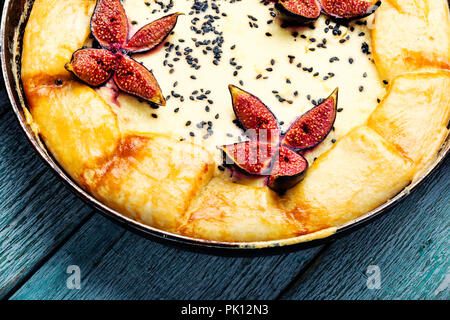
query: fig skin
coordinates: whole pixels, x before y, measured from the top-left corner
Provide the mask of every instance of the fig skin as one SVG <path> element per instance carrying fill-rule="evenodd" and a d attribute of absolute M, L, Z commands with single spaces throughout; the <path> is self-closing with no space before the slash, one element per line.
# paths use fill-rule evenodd
<path fill-rule="evenodd" d="M 233 165 L 241 171 L 247 174 L 260 176 L 263 175 L 268 175 L 271 173 L 274 162 L 273 154 L 276 150 L 277 146 L 272 144 L 253 141 L 244 142 L 218 147 L 223 153 L 224 157 L 224 165 L 227 166 Z"/>
<path fill-rule="evenodd" d="M 280 139 L 280 133 L 279 124 L 275 116 L 265 104 L 257 97 L 233 85 L 229 85 L 229 90 L 232 98 L 233 110 L 237 119 L 244 130 L 247 130 L 246 134 L 253 140 L 257 140 L 261 142 L 278 143 Z"/>
<path fill-rule="evenodd" d="M 336 88 L 333 93 L 320 104 L 316 106 L 297 119 L 286 132 L 282 140 L 282 144 L 297 151 L 313 148 L 323 141 L 327 137 L 333 126 L 336 118 L 338 98 L 338 88 Z"/>
<path fill-rule="evenodd" d="M 117 56 L 111 53 L 110 51 L 102 49 L 81 49 L 76 51 L 75 51 L 70 62 L 65 65 L 66 69 L 71 72 L 77 77 L 88 84 L 95 87 L 102 85 L 112 76 L 116 68 L 117 62 Z"/>
<path fill-rule="evenodd" d="M 295 24 L 308 24 L 312 23 L 318 19 L 321 13 L 321 6 L 319 0 L 278 0 L 275 5 L 275 9 L 279 17 L 285 21 Z M 300 12 L 301 9 L 305 12 Z M 304 11 L 308 10 L 309 12 Z"/>
<path fill-rule="evenodd" d="M 159 105 L 164 106 L 166 102 L 159 85 L 152 72 L 136 61 L 131 58 L 124 55 L 119 55 L 116 70 L 114 74 L 114 81 L 119 88 L 123 91 Z"/>
<path fill-rule="evenodd" d="M 322 8 L 322 12 L 327 15 L 333 18 L 340 20 L 350 20 L 363 18 L 368 16 L 374 13 L 378 8 L 381 4 L 381 0 L 320 0 L 320 4 Z"/>
<path fill-rule="evenodd" d="M 293 187 L 297 184 L 303 179 L 306 172 L 309 166 L 307 160 L 303 156 L 288 148 L 283 146 L 282 145 L 277 155 L 271 176 L 268 179 L 267 183 L 268 187 L 275 191 L 279 193 L 283 193 L 287 190 Z"/>
<path fill-rule="evenodd" d="M 164 41 L 170 33 L 174 28 L 177 22 L 178 16 L 183 14 L 181 13 L 175 13 L 163 17 L 148 24 L 138 30 L 125 46 L 124 49 L 132 53 L 141 53 L 149 51 L 153 49 Z"/>
<path fill-rule="evenodd" d="M 117 50 L 123 47 L 127 41 L 128 37 L 128 20 L 124 9 L 120 0 L 98 0 L 91 19 L 91 30 L 92 34 L 98 42 L 103 48 L 113 49 Z"/>

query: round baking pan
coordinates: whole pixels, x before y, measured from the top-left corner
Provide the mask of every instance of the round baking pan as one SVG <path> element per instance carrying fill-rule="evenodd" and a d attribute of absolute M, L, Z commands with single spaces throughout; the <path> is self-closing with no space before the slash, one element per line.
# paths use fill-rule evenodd
<path fill-rule="evenodd" d="M 5 84 L 13 110 L 26 137 L 38 154 L 69 187 L 76 195 L 94 207 L 105 216 L 117 223 L 148 238 L 155 240 L 160 240 L 164 243 L 179 246 L 185 245 L 190 249 L 211 249 L 216 253 L 224 249 L 232 249 L 240 251 L 255 252 L 283 249 L 294 250 L 304 247 L 308 247 L 316 245 L 327 239 L 341 235 L 360 226 L 379 215 L 388 211 L 393 206 L 403 199 L 423 181 L 442 161 L 449 151 L 450 147 L 449 139 L 447 138 L 435 160 L 421 176 L 394 197 L 382 205 L 358 218 L 350 221 L 341 226 L 294 238 L 270 241 L 252 242 L 233 242 L 235 243 L 213 241 L 191 238 L 157 229 L 133 220 L 110 208 L 96 199 L 75 183 L 53 158 L 28 124 L 25 117 L 26 103 L 20 78 L 20 69 L 22 38 L 28 17 L 34 0 L 5 0 L 1 22 L 0 37 L 2 68 Z"/>

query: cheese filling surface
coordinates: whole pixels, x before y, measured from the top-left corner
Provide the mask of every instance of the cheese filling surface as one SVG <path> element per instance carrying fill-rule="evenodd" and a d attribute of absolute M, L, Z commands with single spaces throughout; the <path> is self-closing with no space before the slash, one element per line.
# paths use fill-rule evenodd
<path fill-rule="evenodd" d="M 269 107 L 279 120 L 283 131 L 297 118 L 332 93 L 335 88 L 339 87 L 338 113 L 334 129 L 324 142 L 307 154 L 307 159 L 311 162 L 355 126 L 363 124 L 385 93 L 385 87 L 378 75 L 372 59 L 368 24 L 371 19 L 354 21 L 347 26 L 341 26 L 323 16 L 311 27 L 285 27 L 280 19 L 274 18 L 273 6 L 259 1 L 237 1 L 233 0 L 201 1 L 180 0 L 148 1 L 124 0 L 123 4 L 130 21 L 130 36 L 145 24 L 170 13 L 182 12 L 177 24 L 165 43 L 149 53 L 131 55 L 135 59 L 142 63 L 153 72 L 167 100 L 166 106 L 153 109 L 146 103 L 126 95 L 121 95 L 116 99 L 108 86 L 98 91 L 108 100 L 119 117 L 121 128 L 127 131 L 168 133 L 203 146 L 216 155 L 219 164 L 221 155 L 215 147 L 247 139 L 233 121 L 235 120 L 228 85 L 233 84 L 257 96 Z"/>

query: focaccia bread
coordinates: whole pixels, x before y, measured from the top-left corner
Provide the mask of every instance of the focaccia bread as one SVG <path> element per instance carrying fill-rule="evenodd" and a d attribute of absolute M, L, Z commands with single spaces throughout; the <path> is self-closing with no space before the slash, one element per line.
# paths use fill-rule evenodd
<path fill-rule="evenodd" d="M 341 25 L 332 18 L 336 15 L 326 6 L 309 28 L 286 26 L 275 14 L 271 3 L 263 1 L 202 1 L 203 5 L 186 0 L 164 1 L 123 0 L 122 5 L 130 22 L 122 40 L 120 30 L 111 35 L 123 47 L 102 45 L 99 34 L 92 34 L 92 20 L 102 4 L 94 0 L 35 0 L 23 39 L 21 74 L 33 126 L 51 153 L 69 175 L 82 187 L 108 206 L 137 221 L 177 234 L 214 241 L 247 242 L 287 239 L 317 233 L 317 237 L 328 235 L 336 228 L 375 209 L 399 193 L 430 165 L 447 137 L 450 112 L 450 25 L 446 0 L 385 0 L 375 14 Z M 239 119 L 239 100 L 252 103 L 243 107 L 247 113 L 256 108 L 275 125 L 274 146 L 286 147 L 292 158 L 304 163 L 302 174 L 282 192 L 277 189 L 280 175 L 281 162 L 271 159 L 269 177 L 244 174 L 237 163 L 222 165 L 229 146 L 254 138 L 241 131 L 253 118 Z M 300 141 L 309 145 L 296 148 L 300 136 L 291 132 L 304 121 L 319 121 L 324 129 L 328 114 L 305 113 L 328 103 L 334 107 L 333 119 L 320 141 Z M 103 51 L 80 51 L 104 55 L 96 67 L 107 68 L 105 61 L 113 61 L 110 74 L 81 78 L 74 67 L 80 47 Z M 163 16 L 173 20 L 163 36 L 153 33 L 152 38 L 161 37 L 145 54 L 141 52 L 142 43 L 135 36 L 140 28 Z M 149 91 L 144 92 L 142 78 L 126 79 L 131 73 L 124 65 L 153 81 Z M 89 81 L 97 81 L 102 76 L 112 79 L 88 86 Z M 156 99 L 153 90 L 164 94 Z"/>

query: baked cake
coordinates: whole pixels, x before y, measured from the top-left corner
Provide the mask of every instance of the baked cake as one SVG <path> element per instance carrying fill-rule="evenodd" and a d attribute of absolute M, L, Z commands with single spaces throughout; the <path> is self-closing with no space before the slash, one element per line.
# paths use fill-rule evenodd
<path fill-rule="evenodd" d="M 328 236 L 338 227 L 376 208 L 392 198 L 418 177 L 435 158 L 447 136 L 450 111 L 450 28 L 447 0 L 275 0 L 35 0 L 24 34 L 21 73 L 28 106 L 30 123 L 57 161 L 78 184 L 108 206 L 135 220 L 159 229 L 193 238 L 229 242 L 248 242 L 287 239 L 303 236 L 307 239 Z"/>

